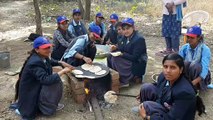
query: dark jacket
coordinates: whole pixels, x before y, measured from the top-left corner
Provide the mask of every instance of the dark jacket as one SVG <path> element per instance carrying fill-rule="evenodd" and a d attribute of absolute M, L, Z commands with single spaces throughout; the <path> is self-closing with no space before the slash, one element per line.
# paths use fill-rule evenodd
<path fill-rule="evenodd" d="M 167 119 L 165 120 L 194 120 L 196 109 L 196 95 L 195 91 L 192 86 L 186 78 L 182 76 L 173 84 L 173 86 L 168 85 L 166 80 L 163 74 L 160 74 L 157 85 L 159 98 L 157 101 L 158 102 L 164 106 L 164 104 L 165 102 L 172 106 L 171 107 L 168 112 L 166 117 Z M 166 90 L 165 90 L 165 86 L 168 87 L 167 90 Z"/>
<path fill-rule="evenodd" d="M 52 66 L 59 65 L 58 62 L 53 61 L 48 59 L 46 59 L 46 64 L 42 59 L 42 58 L 35 53 L 33 53 L 31 57 L 28 60 L 22 72 L 19 87 L 19 92 L 18 109 L 20 112 L 23 118 L 31 119 L 35 118 L 36 114 L 38 111 L 38 105 L 39 97 L 42 86 L 43 85 L 51 85 L 60 82 L 61 80 L 58 74 L 52 74 Z"/>
<path fill-rule="evenodd" d="M 136 76 L 137 76 L 141 77 L 145 72 L 147 61 L 147 50 L 145 40 L 137 31 L 134 31 L 131 37 L 127 38 L 128 37 L 122 37 L 122 41 L 120 42 L 118 47 L 118 51 L 120 51 L 124 54 L 123 55 L 122 57 L 132 62 L 132 73 Z"/>
<path fill-rule="evenodd" d="M 54 43 L 53 50 L 51 56 L 52 58 L 56 60 L 60 60 L 68 46 L 69 46 L 69 44 L 72 40 L 74 37 L 74 35 L 73 35 L 67 31 L 63 31 L 59 29 L 55 30 L 53 38 L 53 45 Z"/>
<path fill-rule="evenodd" d="M 117 32 L 116 28 L 112 25 L 111 25 L 109 30 L 108 30 L 106 35 L 104 39 L 104 43 L 102 44 L 106 44 L 107 41 L 110 40 L 111 44 L 117 44 L 117 40 L 118 42 L 117 37 Z"/>

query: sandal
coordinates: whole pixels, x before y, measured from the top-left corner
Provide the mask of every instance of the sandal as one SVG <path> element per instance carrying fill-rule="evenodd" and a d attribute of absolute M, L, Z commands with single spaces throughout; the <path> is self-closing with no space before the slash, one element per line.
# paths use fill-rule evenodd
<path fill-rule="evenodd" d="M 165 54 L 160 51 L 160 52 L 155 53 L 156 56 L 164 57 L 168 54 Z"/>
<path fill-rule="evenodd" d="M 169 54 L 173 53 L 173 51 L 167 50 L 162 50 L 164 51 L 160 51 L 154 55 L 158 56 L 163 57 L 164 57 Z"/>

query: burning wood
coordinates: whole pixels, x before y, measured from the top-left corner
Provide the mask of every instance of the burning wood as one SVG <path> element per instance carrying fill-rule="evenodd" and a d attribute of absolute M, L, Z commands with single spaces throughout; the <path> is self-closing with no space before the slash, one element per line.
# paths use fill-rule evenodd
<path fill-rule="evenodd" d="M 90 91 L 88 88 L 85 88 L 85 92 L 87 96 L 88 95 Z"/>
<path fill-rule="evenodd" d="M 87 88 L 85 88 L 85 93 L 87 96 L 87 103 L 89 107 L 90 112 L 93 112 L 92 106 L 89 100 L 89 94 L 90 90 Z"/>

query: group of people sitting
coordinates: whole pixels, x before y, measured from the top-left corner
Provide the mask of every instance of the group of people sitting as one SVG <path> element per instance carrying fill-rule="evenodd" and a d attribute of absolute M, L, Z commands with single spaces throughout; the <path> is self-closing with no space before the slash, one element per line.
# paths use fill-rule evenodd
<path fill-rule="evenodd" d="M 57 19 L 58 28 L 55 30 L 53 40 L 53 45 L 44 37 L 39 37 L 34 40 L 32 52 L 25 62 L 20 73 L 16 91 L 17 91 L 16 100 L 17 102 L 11 105 L 10 107 L 15 109 L 17 114 L 21 115 L 23 119 L 30 120 L 35 118 L 37 114 L 51 115 L 54 114 L 57 109 L 61 109 L 63 105 L 59 104 L 62 94 L 63 88 L 60 76 L 71 71 L 76 67 L 85 63 L 92 64 L 96 54 L 96 48 L 95 44 L 109 44 L 111 52 L 119 52 L 116 56 L 109 55 L 107 58 L 107 66 L 119 72 L 121 87 L 128 87 L 130 82 L 134 82 L 139 79 L 142 83 L 142 77 L 145 73 L 147 62 L 147 51 L 145 39 L 143 37 L 139 32 L 135 30 L 135 21 L 131 18 L 126 18 L 119 22 L 119 18 L 117 14 L 112 14 L 110 17 L 110 26 L 108 31 L 106 31 L 106 26 L 103 22 L 104 18 L 102 13 L 97 13 L 94 22 L 89 24 L 88 32 L 81 19 L 81 11 L 78 9 L 73 9 L 73 20 L 69 22 L 69 20 L 64 16 L 59 16 Z M 206 90 L 207 86 L 211 81 L 211 75 L 209 69 L 211 54 L 210 49 L 205 45 L 201 28 L 197 26 L 194 26 L 188 29 L 187 34 L 188 43 L 183 45 L 179 53 L 173 53 L 164 57 L 162 64 L 163 70 L 158 79 L 157 83 L 153 84 L 143 84 L 138 99 L 140 99 L 140 105 L 137 110 L 143 118 L 153 120 L 192 120 L 194 119 L 196 108 L 200 114 L 205 113 L 205 107 L 202 103 L 202 100 L 197 95 L 197 89 Z M 52 66 L 60 65 L 64 68 L 60 71 L 53 74 Z"/>
<path fill-rule="evenodd" d="M 125 87 L 129 86 L 129 82 L 136 80 L 140 82 L 142 81 L 142 76 L 144 75 L 147 61 L 147 56 L 145 39 L 135 30 L 134 21 L 132 18 L 127 18 L 121 21 L 120 23 L 118 15 L 114 13 L 110 15 L 110 25 L 107 32 L 106 30 L 106 26 L 103 20 L 105 19 L 102 13 L 97 13 L 94 21 L 90 23 L 88 29 L 88 34 L 86 28 L 83 22 L 81 22 L 81 13 L 79 9 L 73 9 L 73 19 L 71 22 L 64 16 L 59 16 L 57 19 L 58 28 L 55 31 L 53 41 L 54 46 L 53 47 L 53 51 L 51 57 L 56 60 L 63 60 L 70 64 L 70 65 L 77 66 L 81 65 L 85 63 L 91 64 L 96 54 L 96 49 L 95 44 L 100 44 L 104 45 L 106 44 L 110 45 L 111 52 L 116 52 L 118 51 L 122 53 L 115 57 L 110 55 L 107 59 L 107 63 L 110 68 L 114 69 L 119 72 L 120 77 L 121 87 Z"/>
<path fill-rule="evenodd" d="M 209 86 L 211 86 L 211 74 L 209 68 L 211 57 L 211 53 L 209 48 L 204 42 L 202 33 L 202 29 L 198 26 L 193 26 L 188 29 L 186 34 L 187 38 L 187 43 L 181 47 L 179 53 L 172 53 L 165 56 L 162 62 L 163 70 L 159 76 L 156 83 L 152 84 L 148 83 L 142 85 L 139 96 L 137 97 L 140 103 L 141 103 L 139 107 L 133 107 L 132 110 L 135 113 L 139 113 L 141 117 L 147 120 L 195 120 L 195 114 L 197 109 L 199 115 L 205 113 L 205 106 L 202 100 L 199 96 L 199 91 L 206 91 Z"/>

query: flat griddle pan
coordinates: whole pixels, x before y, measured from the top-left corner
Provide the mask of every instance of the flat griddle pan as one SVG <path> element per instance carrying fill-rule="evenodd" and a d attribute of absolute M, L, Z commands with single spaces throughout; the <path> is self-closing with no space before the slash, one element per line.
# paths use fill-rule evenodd
<path fill-rule="evenodd" d="M 86 77 L 76 77 L 78 76 L 72 73 L 76 78 L 83 78 L 94 79 L 101 78 L 107 75 L 108 73 L 109 75 L 109 69 L 106 65 L 99 63 L 95 62 L 94 64 L 93 62 L 93 65 L 98 66 L 102 68 L 102 70 L 106 70 L 106 73 L 102 75 L 96 75 L 93 73 L 89 71 L 87 71 L 81 68 L 81 66 L 76 67 L 75 69 L 78 70 L 80 70 L 84 73 L 82 74 Z M 89 76 L 91 77 L 88 77 Z"/>

